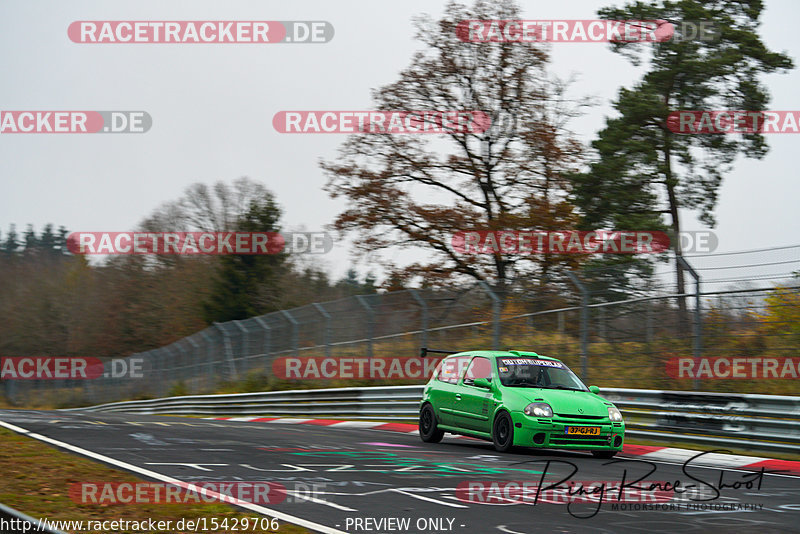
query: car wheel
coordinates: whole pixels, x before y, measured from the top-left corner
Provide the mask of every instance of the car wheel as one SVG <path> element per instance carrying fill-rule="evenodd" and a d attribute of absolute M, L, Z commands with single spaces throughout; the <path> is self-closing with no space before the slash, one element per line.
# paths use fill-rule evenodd
<path fill-rule="evenodd" d="M 592 451 L 592 455 L 597 458 L 604 459 L 610 459 L 614 457 L 617 453 L 619 451 Z"/>
<path fill-rule="evenodd" d="M 514 433 L 512 420 L 510 416 L 507 412 L 504 411 L 499 413 L 495 420 L 493 427 L 492 436 L 495 449 L 500 452 L 508 452 L 513 446 L 514 441 L 513 436 Z"/>
<path fill-rule="evenodd" d="M 432 443 L 437 443 L 441 441 L 444 435 L 444 431 L 438 428 L 435 412 L 431 404 L 427 404 L 421 409 L 419 420 L 419 433 L 423 442 Z"/>

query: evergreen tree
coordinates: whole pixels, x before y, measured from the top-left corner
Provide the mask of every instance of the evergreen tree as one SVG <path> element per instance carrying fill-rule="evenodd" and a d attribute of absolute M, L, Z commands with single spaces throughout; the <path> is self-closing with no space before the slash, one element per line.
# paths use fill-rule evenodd
<path fill-rule="evenodd" d="M 761 75 L 793 68 L 792 60 L 784 54 L 769 51 L 757 33 L 759 19 L 764 8 L 762 0 L 661 0 L 654 2 L 631 1 L 622 7 L 601 9 L 599 15 L 604 19 L 617 20 L 711 21 L 714 25 L 715 39 L 675 39 L 660 43 L 612 43 L 613 49 L 639 65 L 643 51 L 649 56 L 649 70 L 633 88 L 622 88 L 614 105 L 619 116 L 609 119 L 593 145 L 598 157 L 586 173 L 574 176 L 574 202 L 584 214 L 583 226 L 590 228 L 610 227 L 625 230 L 659 230 L 666 224 L 675 238 L 681 234 L 680 209 L 698 210 L 701 221 L 714 227 L 714 212 L 723 175 L 730 170 L 737 155 L 761 159 L 767 152 L 766 142 L 761 134 L 731 135 L 685 135 L 673 133 L 667 125 L 669 113 L 680 110 L 765 110 L 770 96 L 760 80 Z M 678 266 L 676 278 L 678 293 L 685 293 L 683 270 Z M 681 255 L 680 240 L 672 238 L 674 254 Z M 629 266 L 638 265 L 629 259 L 614 259 Z M 685 317 L 685 302 L 681 298 L 680 305 Z"/>
<path fill-rule="evenodd" d="M 2 245 L 0 245 L 0 250 L 6 255 L 12 255 L 16 253 L 19 247 L 18 235 L 16 231 L 16 225 L 11 224 L 5 240 L 2 241 Z"/>
<path fill-rule="evenodd" d="M 211 294 L 204 304 L 204 319 L 209 323 L 243 319 L 268 313 L 281 307 L 279 299 L 281 291 L 279 280 L 286 257 L 284 253 L 263 255 L 228 255 L 220 257 L 220 264 L 212 284 Z M 278 223 L 281 213 L 271 193 L 266 193 L 259 199 L 250 200 L 249 208 L 238 220 L 238 231 L 247 232 L 279 232 Z"/>

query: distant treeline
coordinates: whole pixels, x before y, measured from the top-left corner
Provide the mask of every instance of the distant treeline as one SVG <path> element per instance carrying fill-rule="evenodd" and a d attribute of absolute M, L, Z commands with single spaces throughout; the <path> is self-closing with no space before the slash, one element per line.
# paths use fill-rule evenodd
<path fill-rule="evenodd" d="M 333 281 L 323 268 L 303 258 L 282 254 L 263 256 L 111 256 L 99 262 L 66 251 L 67 228 L 47 224 L 38 234 L 30 224 L 21 236 L 13 225 L 0 238 L 0 356 L 71 355 L 106 357 L 125 355 L 166 345 L 216 322 L 244 318 L 311 303 L 378 291 L 373 276 L 360 277 L 352 268 L 343 279 Z M 192 186 L 181 200 L 163 205 L 141 224 L 146 231 L 188 230 L 231 231 L 278 231 L 280 212 L 271 194 L 259 184 L 243 179 L 235 181 L 233 187 L 217 183 L 212 191 L 200 183 Z M 200 214 L 208 216 L 208 222 L 197 219 Z"/>

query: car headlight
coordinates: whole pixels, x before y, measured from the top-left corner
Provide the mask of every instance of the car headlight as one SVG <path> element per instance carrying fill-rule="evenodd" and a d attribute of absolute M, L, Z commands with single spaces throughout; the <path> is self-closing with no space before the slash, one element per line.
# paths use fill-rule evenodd
<path fill-rule="evenodd" d="M 623 419 L 622 415 L 619 410 L 615 407 L 609 405 L 608 410 L 609 417 L 611 421 L 619 422 L 623 421 Z"/>
<path fill-rule="evenodd" d="M 551 407 L 545 403 L 531 403 L 524 408 L 524 413 L 529 416 L 540 417 L 544 417 L 549 418 L 553 416 L 553 412 Z"/>

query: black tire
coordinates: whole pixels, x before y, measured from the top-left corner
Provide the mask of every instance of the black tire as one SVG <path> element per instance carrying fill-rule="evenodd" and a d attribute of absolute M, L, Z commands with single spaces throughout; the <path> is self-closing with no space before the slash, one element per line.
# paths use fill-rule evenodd
<path fill-rule="evenodd" d="M 507 452 L 513 448 L 514 438 L 514 429 L 513 422 L 510 416 L 507 412 L 503 411 L 496 416 L 493 426 L 492 433 L 492 437 L 495 449 L 499 452 Z"/>
<path fill-rule="evenodd" d="M 434 410 L 431 404 L 425 404 L 425 405 L 420 412 L 419 423 L 419 433 L 422 441 L 428 443 L 438 443 L 443 439 L 444 431 L 438 428 L 438 424 Z"/>
<path fill-rule="evenodd" d="M 617 453 L 619 451 L 592 451 L 592 455 L 596 458 L 603 459 L 610 459 L 614 457 Z"/>

